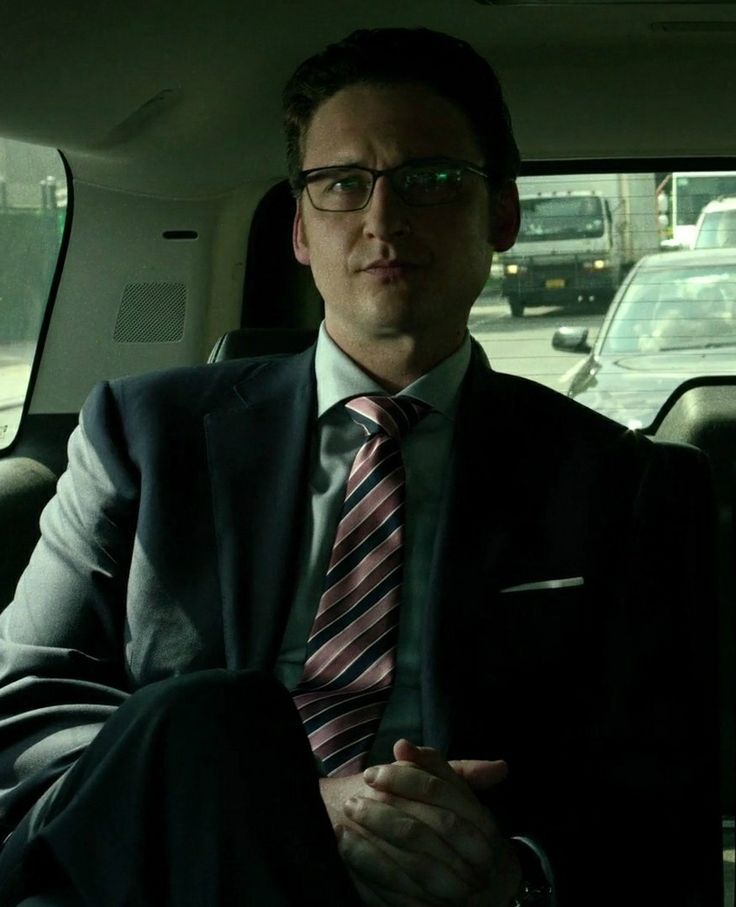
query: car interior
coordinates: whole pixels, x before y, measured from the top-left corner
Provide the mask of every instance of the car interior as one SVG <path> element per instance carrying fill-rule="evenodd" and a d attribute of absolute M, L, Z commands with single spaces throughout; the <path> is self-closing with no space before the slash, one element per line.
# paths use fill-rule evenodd
<path fill-rule="evenodd" d="M 294 201 L 287 185 L 280 112 L 281 88 L 298 62 L 358 27 L 426 26 L 466 39 L 494 65 L 504 88 L 526 175 L 615 172 L 736 171 L 736 126 L 729 112 L 736 89 L 736 2 L 679 2 L 675 0 L 412 0 L 346 4 L 335 0 L 270 0 L 265 2 L 134 0 L 119 4 L 72 0 L 55 4 L 28 0 L 3 3 L 0 109 L 0 607 L 6 606 L 37 539 L 39 516 L 66 464 L 66 444 L 87 394 L 99 380 L 244 356 L 297 352 L 312 344 L 322 317 L 322 302 L 308 271 L 293 258 L 291 235 Z M 717 515 L 718 648 L 718 684 L 713 686 L 711 706 L 719 714 L 720 738 L 723 904 L 734 906 L 736 614 L 736 376 L 692 375 L 665 401 L 654 423 L 641 429 L 661 443 L 695 445 L 710 456 Z M 490 338 L 486 350 L 494 367 L 506 371 L 520 341 L 513 330 L 540 331 L 545 345 L 565 315 L 554 309 L 513 321 L 507 310 L 483 327 L 481 299 L 477 324 Z M 534 377 L 535 349 L 523 347 L 512 367 Z M 555 352 L 563 372 L 573 364 L 568 354 Z"/>

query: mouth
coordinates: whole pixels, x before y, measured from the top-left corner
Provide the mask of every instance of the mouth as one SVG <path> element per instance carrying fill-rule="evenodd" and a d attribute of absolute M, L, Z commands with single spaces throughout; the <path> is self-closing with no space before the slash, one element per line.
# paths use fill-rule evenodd
<path fill-rule="evenodd" d="M 363 269 L 363 272 L 372 277 L 385 282 L 389 282 L 404 278 L 417 269 L 418 265 L 408 261 L 399 259 L 381 259 L 373 262 Z"/>

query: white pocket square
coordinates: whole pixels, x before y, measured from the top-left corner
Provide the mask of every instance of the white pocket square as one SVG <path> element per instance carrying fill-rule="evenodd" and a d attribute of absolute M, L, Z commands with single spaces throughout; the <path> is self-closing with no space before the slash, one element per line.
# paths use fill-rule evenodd
<path fill-rule="evenodd" d="M 509 593 L 553 589 L 568 588 L 584 585 L 584 578 L 580 576 L 555 579 L 526 583 L 505 588 L 500 590 L 501 593 Z"/>

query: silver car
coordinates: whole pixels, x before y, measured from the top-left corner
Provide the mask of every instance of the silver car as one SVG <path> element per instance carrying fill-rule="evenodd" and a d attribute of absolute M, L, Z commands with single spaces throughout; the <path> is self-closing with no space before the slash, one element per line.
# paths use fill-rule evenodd
<path fill-rule="evenodd" d="M 554 335 L 552 344 L 555 348 L 590 353 L 574 372 L 566 393 L 592 408 L 633 428 L 646 428 L 651 424 L 667 397 L 683 382 L 694 376 L 736 374 L 736 248 L 669 252 L 646 256 L 635 265 L 615 295 L 592 350 L 587 343 L 587 329 L 560 328 Z"/>

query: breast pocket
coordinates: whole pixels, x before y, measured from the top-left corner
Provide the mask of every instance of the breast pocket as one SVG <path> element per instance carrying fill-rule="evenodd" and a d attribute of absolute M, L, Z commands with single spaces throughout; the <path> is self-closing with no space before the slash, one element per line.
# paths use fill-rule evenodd
<path fill-rule="evenodd" d="M 560 745 L 569 753 L 581 736 L 600 704 L 603 693 L 599 637 L 595 630 L 595 602 L 587 585 L 567 588 L 539 589 L 507 593 L 490 592 L 485 599 L 477 599 L 464 630 L 463 657 L 456 663 L 457 693 L 468 711 L 486 717 L 477 732 L 484 745 L 501 740 L 509 753 L 518 756 L 526 745 L 547 756 Z"/>
<path fill-rule="evenodd" d="M 488 615 L 488 631 L 496 636 L 496 650 L 512 675 L 555 686 L 580 679 L 580 672 L 588 665 L 595 646 L 594 618 L 590 597 L 585 587 L 581 586 L 537 589 L 499 593 Z"/>

